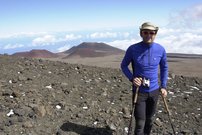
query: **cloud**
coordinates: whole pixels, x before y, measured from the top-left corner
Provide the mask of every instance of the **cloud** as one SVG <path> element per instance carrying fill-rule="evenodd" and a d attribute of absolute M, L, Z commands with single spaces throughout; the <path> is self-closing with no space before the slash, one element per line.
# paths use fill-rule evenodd
<path fill-rule="evenodd" d="M 80 35 L 69 34 L 65 36 L 65 40 L 74 40 L 81 39 L 83 37 Z"/>
<path fill-rule="evenodd" d="M 96 33 L 90 34 L 90 38 L 94 39 L 101 38 L 115 38 L 119 35 L 115 32 L 94 32 Z"/>
<path fill-rule="evenodd" d="M 139 35 L 139 29 L 133 31 L 132 32 L 130 28 L 125 30 L 115 30 L 97 31 L 89 33 L 83 31 L 74 33 L 66 33 L 62 32 L 54 33 L 24 33 L 13 35 L 12 38 L 5 39 L 1 39 L 2 44 L 1 49 L 2 51 L 11 49 L 13 52 L 14 48 L 18 48 L 22 47 L 24 48 L 37 47 L 41 46 L 46 46 L 47 49 L 51 49 L 60 52 L 67 50 L 74 45 L 77 45 L 82 42 L 104 42 L 115 47 L 125 50 L 131 45 L 142 40 Z M 162 44 L 166 49 L 167 53 L 185 53 L 202 54 L 202 29 L 201 25 L 202 21 L 202 5 L 199 4 L 178 12 L 175 12 L 170 21 L 170 25 L 164 27 L 160 27 L 155 42 Z M 199 27 L 195 27 L 198 25 Z"/>
<path fill-rule="evenodd" d="M 173 13 L 170 18 L 168 25 L 165 27 L 160 29 L 158 33 L 156 41 L 162 44 L 166 48 L 167 52 L 174 53 L 186 53 L 201 54 L 202 52 L 202 27 L 201 29 L 202 23 L 202 4 L 198 4 L 186 8 L 186 9 Z"/>
<path fill-rule="evenodd" d="M 14 49 L 24 47 L 24 45 L 22 44 L 10 44 L 6 45 L 2 48 L 5 49 Z"/>
<path fill-rule="evenodd" d="M 56 40 L 55 36 L 51 35 L 44 35 L 46 36 L 36 38 L 32 41 L 32 45 L 35 46 L 39 46 L 50 45 L 56 42 Z"/>
<path fill-rule="evenodd" d="M 168 28 L 164 27 L 160 29 L 155 40 L 155 42 L 159 43 L 159 44 L 163 45 L 168 53 L 184 53 L 189 54 L 187 53 L 194 54 L 201 54 L 202 52 L 202 29 L 192 29 L 188 28 L 184 29 L 180 28 L 174 28 L 170 27 Z M 126 50 L 129 46 L 133 44 L 141 41 L 141 38 L 136 35 L 133 39 L 127 38 L 122 40 L 118 39 L 107 43 L 108 44 L 121 49 Z M 127 36 L 130 38 L 132 33 Z"/>
<path fill-rule="evenodd" d="M 115 40 L 111 42 L 105 42 L 108 44 L 112 46 L 120 49 L 125 50 L 131 45 L 135 43 L 140 42 L 140 40 L 133 39 L 129 39 L 127 40 Z"/>
<path fill-rule="evenodd" d="M 68 34 L 64 36 L 59 36 L 58 37 L 57 32 L 56 35 L 45 35 L 41 37 L 36 37 L 38 38 L 33 39 L 32 44 L 32 46 L 44 46 L 51 45 L 55 45 L 55 43 L 70 41 L 75 40 L 81 39 L 83 37 L 80 35 Z M 55 36 L 57 35 L 57 37 Z"/>
<path fill-rule="evenodd" d="M 201 54 L 202 50 L 202 30 L 200 31 L 192 29 L 192 31 L 191 32 L 186 29 L 170 29 L 166 30 L 165 27 L 161 32 L 160 30 L 156 38 L 156 42 L 160 43 L 161 44 L 166 48 L 167 52 L 172 53 L 186 53 Z M 159 35 L 159 39 L 158 37 Z"/>
<path fill-rule="evenodd" d="M 195 28 L 201 26 L 202 22 L 202 4 L 196 4 L 198 5 L 194 5 L 183 10 L 178 12 L 172 13 L 169 20 L 169 24 L 167 24 L 177 28 L 178 27 L 186 28 L 186 27 L 190 28 L 194 28 L 195 26 Z"/>
<path fill-rule="evenodd" d="M 202 21 L 202 4 L 197 4 L 199 5 L 195 5 L 189 8 L 188 8 L 181 12 L 182 17 L 188 20 L 187 21 L 189 20 L 190 23 L 190 19 L 193 21 Z"/>
<path fill-rule="evenodd" d="M 71 45 L 67 45 L 63 46 L 57 49 L 58 52 L 63 52 L 69 49 L 70 49 Z"/>
<path fill-rule="evenodd" d="M 24 37 L 22 38 L 29 37 L 33 37 L 47 34 L 47 32 L 19 32 L 21 33 L 16 33 L 8 34 L 0 35 L 0 39 L 16 38 L 17 38 Z"/>
<path fill-rule="evenodd" d="M 131 33 L 127 32 L 126 32 L 122 33 L 122 34 L 124 38 L 128 38 L 129 37 Z"/>
<path fill-rule="evenodd" d="M 89 34 L 87 37 L 91 39 L 114 39 L 119 38 L 124 39 L 125 37 L 125 39 L 130 37 L 131 35 L 131 33 L 129 32 L 94 32 L 96 33 Z"/>

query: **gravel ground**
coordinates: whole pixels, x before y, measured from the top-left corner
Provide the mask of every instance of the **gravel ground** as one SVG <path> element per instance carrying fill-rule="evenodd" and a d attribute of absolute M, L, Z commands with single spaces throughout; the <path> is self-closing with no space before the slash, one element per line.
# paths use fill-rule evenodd
<path fill-rule="evenodd" d="M 44 60 L 40 59 L 16 58 L 9 56 L 0 56 L 0 134 L 3 135 L 127 135 L 127 128 L 129 124 L 131 107 L 131 84 L 122 73 L 120 69 L 106 68 L 91 66 Z M 170 115 L 172 123 L 178 135 L 198 135 L 202 134 L 201 116 L 202 92 L 202 78 L 179 76 L 172 73 L 169 75 L 168 86 L 169 93 L 167 98 L 166 98 L 171 115 Z M 173 133 L 170 123 L 161 98 L 160 99 L 158 105 L 158 110 L 156 115 L 152 135 L 168 135 Z"/>

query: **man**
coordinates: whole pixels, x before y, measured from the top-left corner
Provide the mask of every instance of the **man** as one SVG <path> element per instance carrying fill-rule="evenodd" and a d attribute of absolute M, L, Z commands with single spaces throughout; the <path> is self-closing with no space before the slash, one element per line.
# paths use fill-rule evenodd
<path fill-rule="evenodd" d="M 135 107 L 135 111 L 134 115 L 136 120 L 135 135 L 149 135 L 151 131 L 152 125 L 152 118 L 155 113 L 160 90 L 163 96 L 166 97 L 167 95 L 166 87 L 168 74 L 168 69 L 166 52 L 164 48 L 159 44 L 155 43 L 154 40 L 156 36 L 158 31 L 158 27 L 153 24 L 149 22 L 146 22 L 141 25 L 140 30 L 140 36 L 142 37 L 142 41 L 138 43 L 132 45 L 128 48 L 124 57 L 121 64 L 121 69 L 128 79 L 132 82 L 133 86 L 133 93 L 135 93 L 136 88 L 139 87 L 139 91 L 137 101 Z M 160 64 L 160 86 L 158 83 L 158 68 Z M 128 67 L 131 62 L 133 72 L 130 71 L 129 67 Z"/>

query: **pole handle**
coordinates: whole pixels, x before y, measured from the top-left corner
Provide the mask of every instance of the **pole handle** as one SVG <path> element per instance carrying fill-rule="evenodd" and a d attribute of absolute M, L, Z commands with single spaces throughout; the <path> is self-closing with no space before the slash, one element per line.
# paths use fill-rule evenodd
<path fill-rule="evenodd" d="M 134 105 L 137 101 L 138 94 L 139 90 L 139 87 L 137 87 L 136 90 L 134 100 Z"/>
<path fill-rule="evenodd" d="M 170 111 L 168 107 L 168 105 L 166 99 L 163 95 L 161 91 L 161 94 L 165 107 L 168 114 L 171 115 Z"/>

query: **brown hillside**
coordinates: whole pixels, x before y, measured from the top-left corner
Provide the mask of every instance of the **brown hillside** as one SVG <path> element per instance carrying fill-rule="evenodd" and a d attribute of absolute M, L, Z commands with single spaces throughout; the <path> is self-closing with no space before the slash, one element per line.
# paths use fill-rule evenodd
<path fill-rule="evenodd" d="M 110 55 L 114 55 L 123 54 L 124 52 L 123 50 L 116 48 L 104 43 L 90 42 L 84 42 L 82 43 L 77 46 L 75 46 L 64 52 L 64 53 L 68 54 L 68 56 L 63 58 L 81 57 L 102 57 Z"/>
<path fill-rule="evenodd" d="M 32 50 L 28 52 L 21 52 L 15 53 L 11 56 L 25 57 L 34 58 L 54 58 L 58 57 L 58 55 L 46 50 Z"/>

